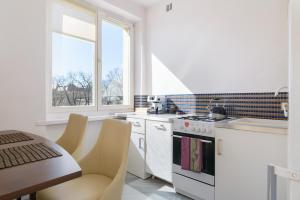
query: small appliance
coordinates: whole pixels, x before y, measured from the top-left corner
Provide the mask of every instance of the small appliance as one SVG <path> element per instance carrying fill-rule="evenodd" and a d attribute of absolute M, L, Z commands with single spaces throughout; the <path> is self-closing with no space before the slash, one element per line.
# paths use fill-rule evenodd
<path fill-rule="evenodd" d="M 207 108 L 209 112 L 209 118 L 213 119 L 222 120 L 227 118 L 227 113 L 225 109 L 225 100 L 224 100 L 218 98 L 214 98 L 212 99 L 211 99 Z M 222 101 L 223 101 L 223 105 L 221 106 L 219 105 L 221 100 Z M 213 101 L 215 104 L 215 106 L 212 105 Z"/>
<path fill-rule="evenodd" d="M 150 102 L 150 106 L 147 111 L 149 112 L 147 113 L 154 114 L 163 114 L 165 111 L 165 97 L 163 96 L 148 96 L 147 101 L 149 104 Z"/>

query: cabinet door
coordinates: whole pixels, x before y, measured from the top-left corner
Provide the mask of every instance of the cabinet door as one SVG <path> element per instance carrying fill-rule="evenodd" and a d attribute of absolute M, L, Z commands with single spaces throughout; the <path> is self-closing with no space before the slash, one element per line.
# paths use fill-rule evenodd
<path fill-rule="evenodd" d="M 144 179 L 150 176 L 145 172 L 145 135 L 137 133 L 132 133 L 131 136 L 131 141 L 129 149 L 128 162 L 128 172 L 133 174 L 143 179 Z"/>
<path fill-rule="evenodd" d="M 153 121 L 146 121 L 146 171 L 151 174 L 157 177 L 172 183 L 172 132 L 170 123 L 165 123 Z"/>
<path fill-rule="evenodd" d="M 222 129 L 216 129 L 216 172 L 215 176 L 216 182 L 216 200 L 265 200 L 267 197 L 267 166 L 272 163 L 281 166 L 286 166 L 287 142 L 286 135 L 258 133 L 238 130 Z M 278 200 L 286 200 L 286 184 L 284 180 L 279 180 L 277 190 L 278 188 Z"/>

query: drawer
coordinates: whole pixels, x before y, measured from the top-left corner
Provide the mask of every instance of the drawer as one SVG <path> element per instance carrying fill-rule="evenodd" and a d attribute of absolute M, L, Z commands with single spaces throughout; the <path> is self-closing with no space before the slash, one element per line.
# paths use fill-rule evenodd
<path fill-rule="evenodd" d="M 153 121 L 147 120 L 147 126 L 146 124 L 147 129 L 147 133 L 149 132 L 150 134 L 156 132 L 159 134 L 164 134 L 171 135 L 172 131 L 172 124 L 170 123 L 155 121 Z"/>
<path fill-rule="evenodd" d="M 132 123 L 132 132 L 137 133 L 145 134 L 145 121 L 144 119 L 128 118 L 127 117 L 127 121 L 128 121 Z"/>

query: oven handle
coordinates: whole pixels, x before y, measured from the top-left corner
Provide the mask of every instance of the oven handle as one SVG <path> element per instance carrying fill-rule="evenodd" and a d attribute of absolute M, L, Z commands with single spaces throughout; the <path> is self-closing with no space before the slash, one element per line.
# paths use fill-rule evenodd
<path fill-rule="evenodd" d="M 211 144 L 209 143 L 213 143 L 211 142 L 213 141 L 205 140 L 200 139 L 201 142 Z M 182 138 L 182 136 L 172 135 L 172 137 L 178 138 Z"/>

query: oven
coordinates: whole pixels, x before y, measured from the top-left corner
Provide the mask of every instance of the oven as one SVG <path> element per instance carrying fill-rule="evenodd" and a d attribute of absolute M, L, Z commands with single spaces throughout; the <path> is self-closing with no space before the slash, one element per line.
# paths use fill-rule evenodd
<path fill-rule="evenodd" d="M 212 137 L 203 136 L 199 135 L 195 135 L 193 134 L 174 131 L 173 134 L 173 173 L 193 180 L 210 186 L 214 186 L 215 184 L 215 139 Z M 183 170 L 181 166 L 181 138 L 183 137 L 196 138 L 201 140 L 202 144 L 202 150 L 203 154 L 202 159 L 203 167 L 201 173 L 194 172 L 187 170 Z"/>

